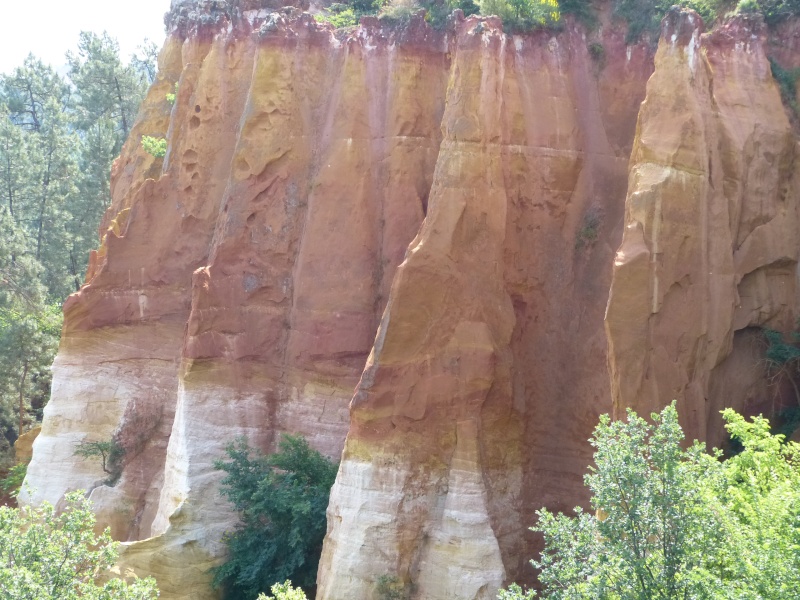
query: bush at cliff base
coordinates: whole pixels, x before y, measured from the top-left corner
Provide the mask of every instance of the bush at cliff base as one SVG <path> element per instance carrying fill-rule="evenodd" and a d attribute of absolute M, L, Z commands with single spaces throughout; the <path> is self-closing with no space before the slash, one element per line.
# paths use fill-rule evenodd
<path fill-rule="evenodd" d="M 229 556 L 228 561 L 213 571 L 215 586 L 224 588 L 226 600 L 255 600 L 261 592 L 268 592 L 272 585 L 289 579 L 302 588 L 314 588 L 326 527 L 326 512 L 331 489 L 338 467 L 309 446 L 304 438 L 285 434 L 280 441 L 278 453 L 265 456 L 249 447 L 245 439 L 240 439 L 226 448 L 230 462 L 217 461 L 214 466 L 226 472 L 221 491 L 238 511 L 241 521 L 237 528 L 225 536 Z M 292 600 L 295 596 L 284 596 Z"/>
<path fill-rule="evenodd" d="M 308 600 L 302 589 L 293 587 L 290 581 L 285 581 L 287 582 L 274 584 L 271 588 L 271 592 L 274 596 L 267 596 L 264 594 L 258 595 L 258 600 Z"/>
<path fill-rule="evenodd" d="M 771 435 L 768 420 L 758 417 L 749 422 L 730 409 L 723 412 L 729 434 L 743 444 L 742 452 L 723 461 L 720 450 L 708 455 L 698 441 L 685 450 L 680 446 L 683 437 L 674 403 L 658 415 L 652 414 L 652 426 L 629 410 L 627 421 L 612 422 L 604 415 L 594 433 L 595 466 L 584 479 L 592 494 L 593 515 L 576 508 L 574 518 L 541 510 L 536 531 L 544 533 L 545 549 L 538 561 L 532 561 L 547 599 L 671 600 L 684 599 L 777 599 L 800 598 L 800 444 L 784 442 L 783 435 Z M 515 586 L 499 595 L 502 600 L 533 598 L 536 593 Z"/>
<path fill-rule="evenodd" d="M 139 579 L 130 584 L 116 578 L 100 583 L 95 581 L 116 562 L 118 545 L 112 541 L 108 528 L 99 536 L 94 534 L 95 518 L 88 501 L 80 491 L 66 495 L 64 511 L 58 515 L 52 505 L 45 503 L 38 509 L 26 507 L 21 509 L 0 507 L 0 598 L 18 600 L 150 600 L 159 597 L 153 578 Z"/>

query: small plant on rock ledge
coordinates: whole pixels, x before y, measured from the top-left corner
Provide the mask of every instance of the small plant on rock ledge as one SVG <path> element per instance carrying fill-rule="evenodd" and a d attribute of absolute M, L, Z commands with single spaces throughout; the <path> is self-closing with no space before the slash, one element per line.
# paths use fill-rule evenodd
<path fill-rule="evenodd" d="M 575 245 L 575 249 L 579 250 L 593 245 L 599 236 L 599 231 L 602 221 L 601 214 L 599 210 L 593 207 L 584 214 L 581 227 L 576 236 Z"/>
<path fill-rule="evenodd" d="M 178 93 L 179 84 L 177 81 L 174 86 L 174 92 L 172 93 L 167 93 L 165 96 L 166 101 L 171 105 L 175 105 L 176 97 Z"/>
<path fill-rule="evenodd" d="M 379 600 L 407 600 L 409 595 L 405 584 L 395 575 L 383 574 L 376 580 L 375 589 Z"/>
<path fill-rule="evenodd" d="M 598 70 L 602 70 L 605 66 L 606 62 L 606 53 L 605 48 L 601 42 L 593 42 L 588 45 L 588 51 L 591 58 Z"/>
<path fill-rule="evenodd" d="M 124 450 L 115 439 L 105 441 L 81 442 L 75 447 L 74 455 L 84 458 L 100 458 L 102 469 L 109 477 L 106 481 L 107 485 L 112 485 L 118 481 L 122 471 L 122 461 L 124 454 Z"/>
<path fill-rule="evenodd" d="M 162 158 L 166 155 L 167 147 L 167 140 L 163 138 L 158 138 L 150 136 L 143 136 L 141 141 L 142 147 L 147 153 L 156 158 Z"/>

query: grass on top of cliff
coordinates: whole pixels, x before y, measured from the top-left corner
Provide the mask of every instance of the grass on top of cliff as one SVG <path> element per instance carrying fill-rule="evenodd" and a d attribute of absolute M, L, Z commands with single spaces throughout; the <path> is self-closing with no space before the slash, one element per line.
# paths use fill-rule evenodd
<path fill-rule="evenodd" d="M 699 441 L 684 449 L 675 402 L 647 422 L 629 409 L 626 420 L 612 421 L 605 414 L 592 437 L 595 466 L 584 479 L 592 494 L 592 514 L 575 507 L 573 517 L 540 509 L 535 530 L 544 534 L 545 548 L 539 560 L 532 561 L 544 589 L 543 598 L 555 600 L 609 598 L 624 600 L 706 598 L 715 600 L 749 598 L 776 600 L 800 597 L 800 444 L 785 441 L 784 435 L 771 435 L 769 421 L 758 416 L 749 422 L 729 408 L 722 412 L 730 435 L 740 441 L 744 450 L 723 462 L 719 449 L 709 454 Z M 533 599 L 536 593 L 514 586 L 500 595 L 501 600 Z"/>
<path fill-rule="evenodd" d="M 229 460 L 216 462 L 214 467 L 225 472 L 221 492 L 233 505 L 240 516 L 240 525 L 223 537 L 228 549 L 228 561 L 213 570 L 214 586 L 223 589 L 227 599 L 255 600 L 260 593 L 269 592 L 273 585 L 288 580 L 305 589 L 314 588 L 326 527 L 326 510 L 338 467 L 311 447 L 301 436 L 282 435 L 276 454 L 264 455 L 250 446 L 245 438 L 240 438 L 225 447 Z"/>
<path fill-rule="evenodd" d="M 453 10 L 460 9 L 467 16 L 474 14 L 489 16 L 493 15 L 501 17 L 506 28 L 511 32 L 521 32 L 543 27 L 554 27 L 560 23 L 562 10 L 581 16 L 591 20 L 592 10 L 581 0 L 538 0 L 352 0 L 348 2 L 331 4 L 318 18 L 331 23 L 339 29 L 357 25 L 361 16 L 374 15 L 387 23 L 404 24 L 420 11 L 424 11 L 426 20 L 434 29 L 444 29 Z"/>

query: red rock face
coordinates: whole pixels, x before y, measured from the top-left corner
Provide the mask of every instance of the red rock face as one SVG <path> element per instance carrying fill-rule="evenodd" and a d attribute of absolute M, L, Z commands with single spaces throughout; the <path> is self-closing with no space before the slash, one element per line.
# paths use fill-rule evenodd
<path fill-rule="evenodd" d="M 212 464 L 238 434 L 268 451 L 282 432 L 303 433 L 316 448 L 342 461 L 331 501 L 317 597 L 329 600 L 373 598 L 377 577 L 393 574 L 414 589 L 414 598 L 493 598 L 500 584 L 533 576 L 527 563 L 538 544 L 527 530 L 540 506 L 563 511 L 587 501 L 581 478 L 592 456 L 588 440 L 600 414 L 623 408 L 656 409 L 677 396 L 691 435 L 720 438 L 716 409 L 758 395 L 753 325 L 789 325 L 795 312 L 796 183 L 790 170 L 796 146 L 764 55 L 764 31 L 740 20 L 705 37 L 696 16 L 680 13 L 668 19 L 653 74 L 653 54 L 646 46 L 629 46 L 606 14 L 593 35 L 572 22 L 561 31 L 508 37 L 497 20 L 456 17 L 446 31 L 435 32 L 419 18 L 396 30 L 372 18 L 340 37 L 295 8 L 272 14 L 258 3 L 175 3 L 158 76 L 113 173 L 113 200 L 85 287 L 65 303 L 65 332 L 54 370 L 53 394 L 27 477 L 36 492 L 26 501 L 59 500 L 68 489 L 88 488 L 101 518 L 125 544 L 120 568 L 158 577 L 163 599 L 213 598 L 206 572 L 222 555 L 221 533 L 235 524 Z M 126 450 L 120 482 L 106 486 L 100 465 L 74 458 L 74 444 L 115 437 Z M 168 139 L 167 157 L 155 160 L 140 148 L 142 134 Z M 164 98 L 179 83 L 174 107 Z"/>
<path fill-rule="evenodd" d="M 458 23 L 442 126 L 443 134 L 425 222 L 397 272 L 375 344 L 351 405 L 351 426 L 329 509 L 329 530 L 319 574 L 319 599 L 368 598 L 380 574 L 392 574 L 415 588 L 416 598 L 491 598 L 505 580 L 525 577 L 524 564 L 533 552 L 527 534 L 535 508 L 545 505 L 566 509 L 583 500 L 582 476 L 591 454 L 587 441 L 600 413 L 610 410 L 602 318 L 612 250 L 617 244 L 628 155 L 624 132 L 631 132 L 651 60 L 645 48 L 626 48 L 614 37 L 609 37 L 607 71 L 594 63 L 578 30 L 520 38 L 505 36 L 496 21 L 471 19 Z M 629 103 L 618 102 L 616 83 L 629 95 Z"/>

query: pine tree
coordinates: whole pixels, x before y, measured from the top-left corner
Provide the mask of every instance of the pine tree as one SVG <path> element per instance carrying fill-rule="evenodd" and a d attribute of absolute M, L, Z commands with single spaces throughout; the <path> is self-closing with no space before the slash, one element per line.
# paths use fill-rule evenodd
<path fill-rule="evenodd" d="M 107 119 L 114 123 L 118 132 L 116 152 L 118 152 L 129 133 L 147 84 L 146 77 L 131 64 L 127 65 L 122 63 L 117 42 L 105 33 L 101 36 L 88 32 L 81 32 L 78 54 L 68 53 L 67 57 L 70 65 L 70 78 L 77 88 L 78 96 L 76 104 L 79 125 L 84 131 L 102 119 Z"/>
<path fill-rule="evenodd" d="M 57 347 L 61 324 L 60 303 L 83 284 L 89 251 L 97 243 L 99 222 L 110 201 L 109 178 L 112 163 L 131 128 L 147 84 L 155 76 L 154 45 L 145 45 L 127 65 L 120 59 L 118 45 L 109 35 L 81 34 L 78 54 L 68 56 L 71 69 L 68 81 L 32 55 L 9 75 L 0 75 L 0 463 L 10 443 L 38 419 L 49 396 L 51 364 Z"/>

